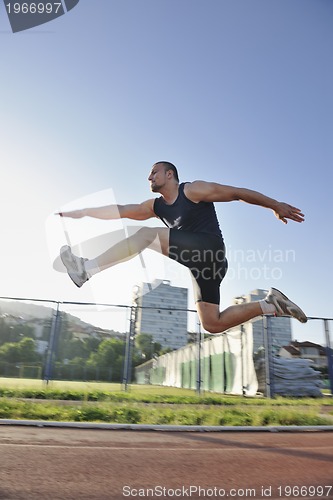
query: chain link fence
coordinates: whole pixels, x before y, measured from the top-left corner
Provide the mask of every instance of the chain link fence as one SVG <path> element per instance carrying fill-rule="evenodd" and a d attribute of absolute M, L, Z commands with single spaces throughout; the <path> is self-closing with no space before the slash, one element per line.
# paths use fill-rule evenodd
<path fill-rule="evenodd" d="M 303 343 L 298 356 L 285 352 L 286 356 L 281 356 L 281 346 L 275 343 L 272 325 L 276 318 L 265 316 L 261 319 L 259 335 L 256 331 L 256 349 L 253 353 L 252 337 L 245 325 L 221 335 L 208 335 L 202 332 L 194 310 L 187 309 L 186 314 L 197 327 L 195 332 L 186 332 L 188 345 L 176 350 L 155 342 L 153 337 L 138 330 L 137 317 L 140 306 L 136 303 L 131 306 L 125 305 L 65 302 L 9 297 L 0 297 L 0 377 L 11 377 L 43 380 L 46 384 L 53 380 L 64 380 L 121 383 L 124 390 L 133 383 L 192 388 L 199 393 L 206 391 L 235 394 L 251 395 L 258 392 L 267 397 L 283 394 L 288 395 L 293 386 L 299 394 L 316 396 L 324 387 L 333 394 L 333 352 L 330 337 L 333 319 L 311 317 L 305 326 L 310 334 L 314 327 L 319 332 L 318 341 L 323 350 L 316 349 L 312 343 Z M 161 308 L 172 313 L 176 308 Z"/>

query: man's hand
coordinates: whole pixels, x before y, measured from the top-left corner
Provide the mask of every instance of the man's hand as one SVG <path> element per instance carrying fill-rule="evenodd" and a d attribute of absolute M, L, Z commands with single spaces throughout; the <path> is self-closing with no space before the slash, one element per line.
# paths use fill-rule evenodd
<path fill-rule="evenodd" d="M 301 211 L 301 210 L 295 207 L 283 202 L 279 202 L 274 210 L 275 216 L 285 224 L 289 223 L 287 219 L 290 219 L 296 222 L 303 222 L 304 220 L 304 215 Z"/>
<path fill-rule="evenodd" d="M 61 217 L 67 217 L 77 219 L 81 218 L 85 216 L 84 210 L 73 210 L 75 211 L 59 212 L 55 214 L 58 215 Z"/>
<path fill-rule="evenodd" d="M 156 217 L 153 209 L 154 199 L 151 199 L 139 204 L 133 204 L 121 205 L 115 204 L 99 207 L 91 207 L 72 211 L 60 212 L 56 214 L 62 217 L 68 217 L 76 219 L 86 217 L 90 217 L 105 220 L 111 220 L 123 218 L 127 218 L 135 220 L 145 220 L 154 217 Z"/>

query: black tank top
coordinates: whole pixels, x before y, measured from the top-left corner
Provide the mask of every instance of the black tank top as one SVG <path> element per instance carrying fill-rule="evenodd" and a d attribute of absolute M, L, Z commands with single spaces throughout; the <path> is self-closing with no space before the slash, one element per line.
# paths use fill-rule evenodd
<path fill-rule="evenodd" d="M 199 232 L 212 234 L 222 238 L 222 234 L 219 225 L 214 205 L 212 202 L 204 202 L 194 203 L 185 196 L 184 191 L 185 182 L 179 185 L 179 193 L 175 202 L 170 205 L 166 204 L 162 196 L 158 198 L 154 201 L 154 212 L 162 221 L 167 227 L 179 230 L 194 232 Z"/>

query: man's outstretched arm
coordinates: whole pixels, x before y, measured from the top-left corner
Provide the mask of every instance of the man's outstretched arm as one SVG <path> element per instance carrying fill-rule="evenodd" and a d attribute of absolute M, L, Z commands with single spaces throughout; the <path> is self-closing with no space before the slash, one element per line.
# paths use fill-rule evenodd
<path fill-rule="evenodd" d="M 77 219 L 85 217 L 90 217 L 107 220 L 113 219 L 126 218 L 137 220 L 145 220 L 156 216 L 153 210 L 154 199 L 151 199 L 139 204 L 135 204 L 119 205 L 117 204 L 100 207 L 95 207 L 63 212 L 59 212 L 60 216 L 73 218 Z"/>
<path fill-rule="evenodd" d="M 261 193 L 253 190 L 231 186 L 223 185 L 216 183 L 201 181 L 195 181 L 185 185 L 185 193 L 188 198 L 195 202 L 203 201 L 210 202 L 228 202 L 237 200 L 271 209 L 273 210 L 277 218 L 286 224 L 288 218 L 296 222 L 304 222 L 304 215 L 301 210 L 293 206 L 283 202 L 280 202 Z"/>

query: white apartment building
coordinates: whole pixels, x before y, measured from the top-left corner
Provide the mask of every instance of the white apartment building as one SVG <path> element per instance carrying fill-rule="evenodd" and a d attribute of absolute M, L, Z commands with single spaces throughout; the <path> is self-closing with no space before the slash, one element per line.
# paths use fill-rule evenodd
<path fill-rule="evenodd" d="M 277 348 L 282 346 L 289 345 L 292 340 L 291 318 L 285 317 L 270 317 L 270 326 L 273 346 Z M 260 347 L 264 346 L 264 331 L 263 318 L 259 317 L 246 323 L 243 327 L 245 333 L 252 332 L 253 336 L 253 349 L 256 353 Z M 246 303 L 261 300 L 265 298 L 267 294 L 267 290 L 257 289 L 245 295 L 234 298 L 234 304 Z"/>
<path fill-rule="evenodd" d="M 188 292 L 187 288 L 183 288 L 171 286 L 170 281 L 164 280 L 154 280 L 149 289 L 148 283 L 142 283 L 136 292 L 136 300 L 138 305 L 136 327 L 137 334 L 144 333 L 152 335 L 154 342 L 158 342 L 164 347 L 170 347 L 177 350 L 187 344 L 187 322 Z"/>

